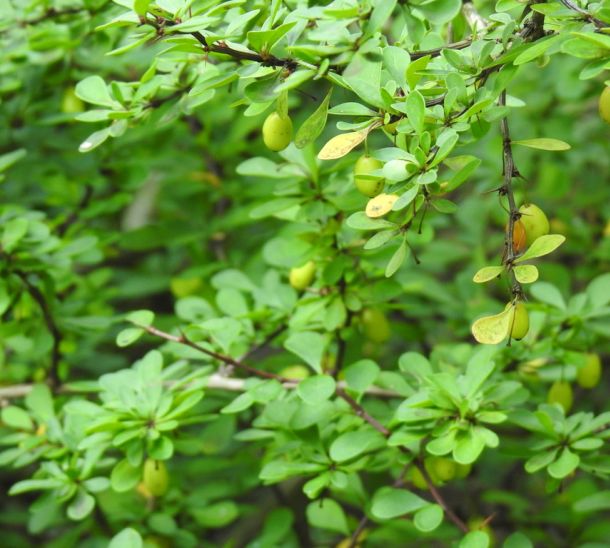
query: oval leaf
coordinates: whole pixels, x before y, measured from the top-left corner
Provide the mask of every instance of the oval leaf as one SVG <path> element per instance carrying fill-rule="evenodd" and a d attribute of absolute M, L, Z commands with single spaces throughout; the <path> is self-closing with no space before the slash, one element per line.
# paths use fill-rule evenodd
<path fill-rule="evenodd" d="M 483 317 L 475 321 L 472 326 L 472 333 L 477 342 L 484 344 L 497 344 L 503 341 L 508 335 L 514 312 L 514 307 L 510 307 L 497 315 Z"/>

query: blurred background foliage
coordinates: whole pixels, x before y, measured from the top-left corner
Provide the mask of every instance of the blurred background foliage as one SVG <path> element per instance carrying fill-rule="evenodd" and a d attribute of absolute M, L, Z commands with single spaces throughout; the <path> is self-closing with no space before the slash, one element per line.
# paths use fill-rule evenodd
<path fill-rule="evenodd" d="M 159 344 L 148 337 L 125 349 L 115 345 L 122 314 L 138 309 L 155 310 L 160 328 L 175 326 L 175 318 L 187 316 L 193 295 L 218 304 L 214 275 L 236 267 L 258 283 L 269 269 L 269 241 L 295 230 L 294 223 L 271 217 L 252 219 L 251 210 L 271 199 L 275 182 L 268 178 L 239 174 L 239 165 L 253 156 L 269 156 L 259 136 L 265 113 L 244 117 L 243 108 L 230 106 L 242 96 L 236 85 L 186 115 L 177 115 L 171 101 L 152 105 L 144 122 L 86 155 L 77 151 L 91 127 L 74 121 L 74 113 L 84 107 L 72 92 L 77 82 L 94 73 L 119 81 L 138 80 L 163 44 L 151 44 L 113 58 L 104 55 L 119 42 L 122 29 L 92 30 L 109 19 L 105 0 L 77 2 L 28 2 L 30 9 L 0 0 L 0 145 L 2 173 L 0 219 L 28 218 L 34 227 L 17 267 L 53 301 L 53 314 L 62 338 L 55 342 L 35 296 L 18 288 L 18 276 L 4 278 L 2 302 L 15 298 L 0 324 L 0 382 L 4 385 L 44 380 L 54 343 L 58 343 L 60 381 L 88 380 L 124 368 Z M 158 508 L 138 493 L 101 492 L 94 520 L 67 527 L 63 516 L 41 508 L 28 515 L 33 496 L 4 498 L 1 519 L 4 546 L 105 546 L 102 540 L 131 523 L 160 546 L 245 546 L 264 546 L 329 545 L 342 534 L 322 527 L 307 531 L 305 509 L 308 504 L 297 480 L 266 487 L 259 480 L 260 443 L 243 443 L 234 437 L 253 417 L 229 414 L 201 427 L 184 441 L 183 454 L 169 464 L 174 486 Z M 455 215 L 430 215 L 421 236 L 411 242 L 422 264 L 409 259 L 391 280 L 377 280 L 368 288 L 370 304 L 383 304 L 391 323 L 392 338 L 381 344 L 360 337 L 357 325 L 350 334 L 347 363 L 371 356 L 384 370 L 394 370 L 398 355 L 408 351 L 426 354 L 440 371 L 457 369 L 472 355 L 471 322 L 506 301 L 507 287 L 502 280 L 484 287 L 471 283 L 475 270 L 498 259 L 503 246 L 506 215 L 493 191 L 501 184 L 501 136 L 495 123 L 483 128 L 486 136 L 459 149 L 482 160 L 479 169 L 450 198 L 460 205 Z M 553 232 L 566 235 L 567 242 L 540 266 L 541 279 L 557 287 L 566 301 L 610 267 L 610 146 L 608 126 L 600 122 L 596 106 L 604 78 L 580 80 L 581 60 L 559 55 L 522 66 L 509 91 L 520 104 L 509 113 L 514 138 L 552 136 L 572 144 L 570 152 L 557 154 L 523 148 L 515 151 L 517 165 L 526 180 L 517 183 L 518 201 L 532 200 L 548 212 Z M 597 491 L 601 485 L 589 476 L 578 477 L 554 497 L 545 495 L 545 478 L 526 474 L 514 460 L 524 436 L 507 428 L 500 450 L 486 452 L 472 476 L 446 488 L 448 498 L 467 516 L 495 516 L 491 525 L 501 538 L 522 523 L 537 546 L 606 546 L 610 534 L 607 520 L 571 511 L 572 502 Z M 607 353 L 610 324 L 600 322 L 595 329 L 582 330 L 563 346 L 541 341 L 504 348 L 501 360 L 509 370 L 541 357 L 552 364 L 542 378 L 520 374 L 535 398 L 542 400 L 566 349 Z M 442 526 L 429 541 L 422 540 L 409 522 L 394 520 L 370 533 L 370 545 L 431 545 L 443 545 L 452 534 Z M 290 111 L 296 128 L 312 113 L 327 91 L 315 81 L 290 94 Z M 576 388 L 578 409 L 599 412 L 607 408 L 608 375 L 593 393 Z M 259 359 L 261 367 L 276 371 L 295 362 L 291 355 L 272 353 Z M 207 395 L 201 411 L 213 414 L 233 396 L 215 392 Z M 393 249 L 362 253 L 368 262 L 383 269 Z M 536 302 L 533 323 L 542 326 L 553 313 L 546 302 Z M 332 177 L 340 183 L 350 178 L 351 160 L 339 164 Z M 368 139 L 371 149 L 389 145 L 388 137 L 379 132 Z M 386 486 L 388 478 L 371 470 L 370 486 Z M 1 471 L 5 491 L 15 480 L 15 470 Z M 337 133 L 333 116 L 318 143 Z M 354 193 L 349 199 L 354 211 L 367 201 Z M 348 100 L 348 94 L 336 89 L 332 103 Z M 285 281 L 288 270 L 276 267 Z"/>

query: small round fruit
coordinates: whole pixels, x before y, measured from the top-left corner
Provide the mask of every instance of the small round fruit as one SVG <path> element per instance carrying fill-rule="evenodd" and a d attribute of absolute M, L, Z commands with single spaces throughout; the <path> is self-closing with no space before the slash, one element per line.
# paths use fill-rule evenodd
<path fill-rule="evenodd" d="M 494 533 L 489 524 L 484 518 L 480 517 L 476 517 L 469 519 L 467 524 L 470 531 L 480 531 L 486 534 L 489 538 L 489 542 L 488 546 L 493 546 L 495 542 L 495 537 Z"/>
<path fill-rule="evenodd" d="M 368 197 L 375 197 L 383 190 L 384 184 L 384 179 L 380 177 L 367 177 L 372 171 L 383 168 L 383 163 L 373 157 L 364 155 L 357 160 L 354 167 L 354 182 L 359 192 Z"/>
<path fill-rule="evenodd" d="M 505 309 L 507 309 L 511 306 L 514 306 L 514 314 L 511 326 L 510 335 L 511 339 L 520 340 L 526 336 L 529 330 L 529 315 L 526 306 L 521 302 L 514 304 L 509 302 Z"/>
<path fill-rule="evenodd" d="M 577 381 L 580 386 L 584 388 L 593 388 L 598 385 L 601 377 L 602 368 L 601 367 L 601 361 L 599 355 L 592 353 L 588 353 L 586 356 L 586 361 L 584 365 L 578 368 L 577 373 Z"/>
<path fill-rule="evenodd" d="M 85 106 L 82 100 L 76 95 L 74 87 L 70 87 L 64 90 L 61 105 L 61 112 L 68 114 L 77 114 L 82 112 L 85 110 Z"/>
<path fill-rule="evenodd" d="M 425 460 L 425 466 L 431 478 L 435 484 L 444 483 L 453 479 L 456 475 L 457 470 L 456 467 L 456 463 L 452 460 L 445 457 L 430 457 Z"/>
<path fill-rule="evenodd" d="M 562 406 L 566 414 L 568 413 L 572 406 L 573 402 L 573 391 L 571 385 L 565 381 L 555 381 L 550 388 L 547 397 L 547 402 L 550 404 L 557 403 Z"/>
<path fill-rule="evenodd" d="M 538 237 L 548 234 L 550 229 L 549 221 L 544 212 L 537 206 L 533 204 L 525 204 L 518 210 L 521 214 L 520 222 L 521 221 L 525 229 L 526 237 L 526 242 L 529 247 Z"/>
<path fill-rule="evenodd" d="M 309 261 L 302 266 L 291 268 L 289 275 L 289 282 L 292 287 L 297 290 L 304 290 L 311 284 L 314 278 L 316 269 L 316 265 L 313 261 Z"/>
<path fill-rule="evenodd" d="M 381 310 L 374 308 L 365 308 L 362 313 L 362 322 L 363 332 L 366 338 L 371 341 L 377 343 L 383 343 L 390 339 L 391 335 L 391 328 L 386 316 Z"/>
<path fill-rule="evenodd" d="M 304 366 L 299 364 L 300 365 L 294 365 L 288 366 L 282 369 L 279 374 L 283 377 L 293 380 L 302 380 L 310 376 L 310 370 Z"/>
<path fill-rule="evenodd" d="M 169 476 L 164 462 L 148 458 L 144 463 L 143 478 L 143 483 L 151 494 L 156 497 L 164 495 L 167 491 L 169 486 Z"/>
<path fill-rule="evenodd" d="M 263 125 L 262 131 L 264 144 L 272 151 L 280 151 L 284 149 L 290 144 L 292 137 L 292 124 L 291 120 L 288 116 L 282 117 L 276 112 L 272 112 L 266 119 Z"/>
<path fill-rule="evenodd" d="M 470 474 L 472 468 L 472 464 L 463 465 L 465 464 L 455 463 L 456 469 L 455 477 L 459 479 L 462 479 L 466 477 Z"/>
<path fill-rule="evenodd" d="M 513 229 L 513 254 L 521 254 L 525 250 L 526 246 L 526 233 L 524 225 L 521 220 L 517 220 L 514 224 Z"/>
<path fill-rule="evenodd" d="M 419 489 L 424 490 L 428 489 L 427 483 L 422 473 L 417 467 L 413 465 L 409 470 L 409 477 L 412 483 L 415 487 Z"/>
<path fill-rule="evenodd" d="M 602 119 L 606 122 L 610 124 L 610 86 L 607 86 L 602 92 L 600 96 L 599 103 L 599 112 Z"/>

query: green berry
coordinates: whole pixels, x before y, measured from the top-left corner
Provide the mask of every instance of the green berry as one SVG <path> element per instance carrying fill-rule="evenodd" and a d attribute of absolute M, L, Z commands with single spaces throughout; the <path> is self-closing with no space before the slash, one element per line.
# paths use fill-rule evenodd
<path fill-rule="evenodd" d="M 373 177 L 369 175 L 372 171 L 383 168 L 383 163 L 373 157 L 364 155 L 357 160 L 354 167 L 354 182 L 359 192 L 368 197 L 375 197 L 383 190 L 384 184 L 384 179 L 380 177 Z"/>
<path fill-rule="evenodd" d="M 282 117 L 276 112 L 272 112 L 266 119 L 262 127 L 263 140 L 268 149 L 275 151 L 280 151 L 284 149 L 290 144 L 292 137 L 292 123 L 289 117 Z"/>
<path fill-rule="evenodd" d="M 577 373 L 577 381 L 580 386 L 584 388 L 593 388 L 599 384 L 602 372 L 600 356 L 594 353 L 588 353 L 586 356 L 586 361 L 584 365 L 578 368 Z"/>
<path fill-rule="evenodd" d="M 303 290 L 310 286 L 314 278 L 316 269 L 316 265 L 313 261 L 309 261 L 300 267 L 291 268 L 289 275 L 289 280 L 290 284 L 294 289 Z"/>
<path fill-rule="evenodd" d="M 548 234 L 550 229 L 550 225 L 547 217 L 543 211 L 537 206 L 533 204 L 525 204 L 519 210 L 521 216 L 520 220 L 525 229 L 527 246 L 531 245 L 538 237 Z"/>
<path fill-rule="evenodd" d="M 547 397 L 547 402 L 550 404 L 557 403 L 562 406 L 566 414 L 568 413 L 572 406 L 573 402 L 573 391 L 571 385 L 565 381 L 555 381 L 550 388 Z"/>
<path fill-rule="evenodd" d="M 164 495 L 167 491 L 169 486 L 169 476 L 164 462 L 152 459 L 147 459 L 144 464 L 143 475 L 143 481 L 145 486 L 152 495 L 156 497 Z"/>

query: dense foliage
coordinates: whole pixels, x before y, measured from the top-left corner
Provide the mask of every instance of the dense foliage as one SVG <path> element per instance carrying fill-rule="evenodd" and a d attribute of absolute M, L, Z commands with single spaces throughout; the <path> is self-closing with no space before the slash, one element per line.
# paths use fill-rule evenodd
<path fill-rule="evenodd" d="M 575 0 L 468 2 L 457 0 L 339 0 L 316 3 L 305 0 L 0 0 L 0 192 L 0 384 L 0 477 L 7 492 L 0 517 L 3 546 L 134 547 L 458 546 L 462 548 L 609 545 L 610 413 L 603 362 L 610 354 L 610 124 L 610 1 Z"/>

